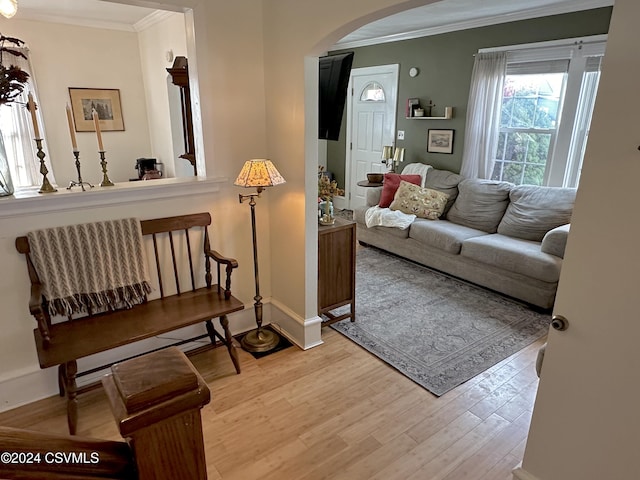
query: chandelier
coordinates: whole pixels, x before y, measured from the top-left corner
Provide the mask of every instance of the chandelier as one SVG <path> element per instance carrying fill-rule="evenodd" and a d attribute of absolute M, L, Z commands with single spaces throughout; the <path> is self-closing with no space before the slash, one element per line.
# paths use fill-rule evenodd
<path fill-rule="evenodd" d="M 18 6 L 17 0 L 0 0 L 0 14 L 7 18 L 11 18 L 16 14 Z"/>

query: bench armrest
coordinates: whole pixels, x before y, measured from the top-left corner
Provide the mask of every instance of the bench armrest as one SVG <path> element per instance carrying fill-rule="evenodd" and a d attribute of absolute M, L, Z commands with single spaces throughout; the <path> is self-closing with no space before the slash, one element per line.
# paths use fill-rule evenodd
<path fill-rule="evenodd" d="M 212 258 L 217 264 L 217 271 L 218 289 L 220 289 L 221 281 L 220 265 L 226 265 L 226 275 L 224 293 L 225 300 L 231 298 L 231 274 L 233 269 L 238 267 L 238 263 L 236 259 L 225 257 L 210 248 L 204 251 L 207 258 L 207 263 L 206 267 L 207 271 L 206 276 L 207 286 L 211 287 L 211 277 L 209 265 L 209 258 Z"/>
<path fill-rule="evenodd" d="M 43 286 L 39 283 L 33 283 L 31 286 L 31 291 L 29 301 L 29 311 L 35 318 L 45 346 L 49 344 L 50 340 L 49 323 L 49 317 L 43 305 Z"/>
<path fill-rule="evenodd" d="M 214 250 L 207 250 L 204 254 L 214 259 L 217 263 L 224 264 L 233 268 L 237 268 L 238 266 L 237 260 L 233 259 L 234 258 L 225 257 L 220 254 Z"/>

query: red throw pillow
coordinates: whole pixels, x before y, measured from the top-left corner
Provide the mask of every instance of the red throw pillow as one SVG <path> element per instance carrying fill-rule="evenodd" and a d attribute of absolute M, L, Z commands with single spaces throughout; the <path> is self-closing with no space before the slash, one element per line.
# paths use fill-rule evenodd
<path fill-rule="evenodd" d="M 383 187 L 379 203 L 379 207 L 386 208 L 393 202 L 395 194 L 402 180 L 403 180 L 416 185 L 421 185 L 422 180 L 421 175 L 413 174 L 407 175 L 403 175 L 392 173 L 388 173 L 384 175 Z"/>

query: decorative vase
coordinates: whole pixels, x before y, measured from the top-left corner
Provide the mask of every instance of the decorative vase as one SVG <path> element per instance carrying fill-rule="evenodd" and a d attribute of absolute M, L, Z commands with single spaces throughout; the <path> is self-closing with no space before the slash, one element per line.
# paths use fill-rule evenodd
<path fill-rule="evenodd" d="M 0 132 L 0 197 L 10 196 L 14 193 L 14 189 L 12 181 L 9 167 L 9 163 L 1 131 Z"/>

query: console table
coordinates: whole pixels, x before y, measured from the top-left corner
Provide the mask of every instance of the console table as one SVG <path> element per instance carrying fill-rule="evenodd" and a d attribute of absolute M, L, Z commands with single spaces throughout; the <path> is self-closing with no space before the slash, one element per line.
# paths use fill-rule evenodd
<path fill-rule="evenodd" d="M 323 320 L 323 325 L 328 325 L 347 318 L 355 322 L 355 266 L 356 244 L 356 222 L 337 216 L 333 225 L 318 227 L 318 314 Z M 331 311 L 349 304 L 349 311 L 335 316 Z"/>

